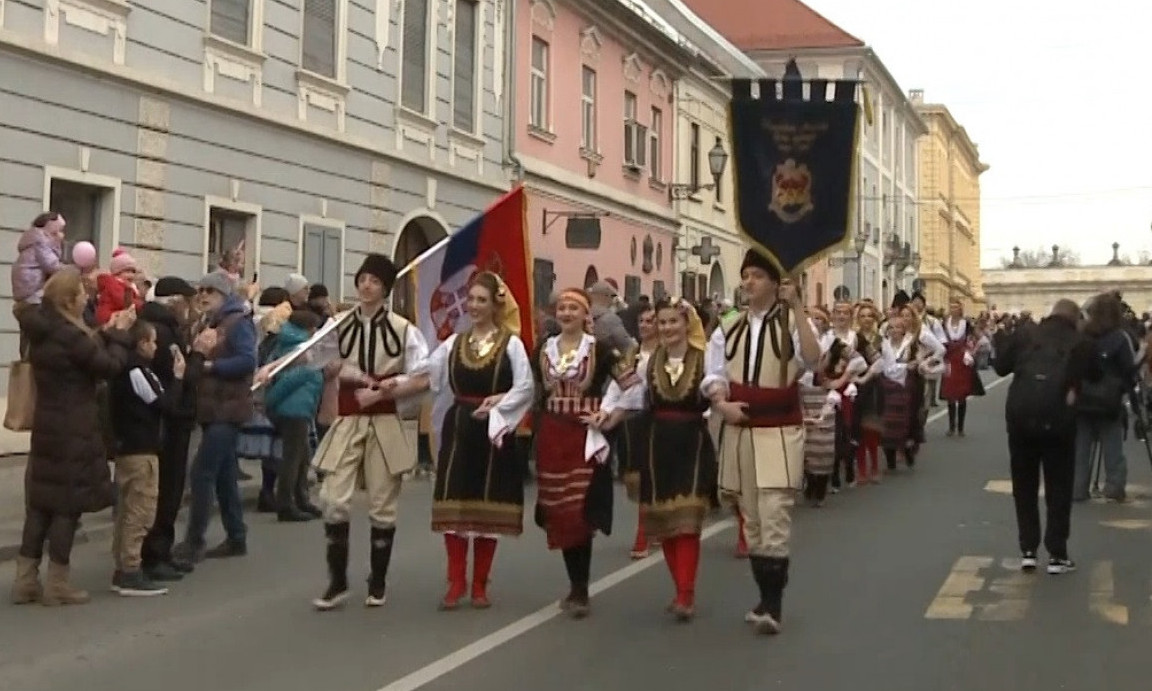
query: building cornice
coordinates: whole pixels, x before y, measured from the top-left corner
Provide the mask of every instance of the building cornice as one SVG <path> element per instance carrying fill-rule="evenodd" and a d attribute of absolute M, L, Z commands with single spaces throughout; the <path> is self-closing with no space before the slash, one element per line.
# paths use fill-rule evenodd
<path fill-rule="evenodd" d="M 701 52 L 684 39 L 677 40 L 650 22 L 619 0 L 571 0 L 570 6 L 588 20 L 605 25 L 605 29 L 618 38 L 624 33 L 623 45 L 627 48 L 639 46 L 653 58 L 661 60 L 661 67 L 678 77 L 686 71 L 686 58 L 696 60 Z"/>
<path fill-rule="evenodd" d="M 989 165 L 981 161 L 978 147 L 972 140 L 964 127 L 958 123 L 947 107 L 942 104 L 924 104 L 915 107 L 923 117 L 942 121 L 950 140 L 959 141 L 969 162 L 978 175 L 990 169 Z"/>

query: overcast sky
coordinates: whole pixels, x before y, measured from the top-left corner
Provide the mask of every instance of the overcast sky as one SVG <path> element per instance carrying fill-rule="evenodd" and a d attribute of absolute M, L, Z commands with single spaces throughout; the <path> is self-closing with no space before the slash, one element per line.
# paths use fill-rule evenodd
<path fill-rule="evenodd" d="M 997 266 L 1015 244 L 1025 248 L 1074 246 L 1085 264 L 1106 262 L 1112 256 L 1111 243 L 1120 242 L 1122 254 L 1152 253 L 1152 39 L 1152 4 L 1130 0 L 1093 0 L 1089 2 L 1041 2 L 1037 0 L 808 0 L 807 4 L 873 48 L 904 90 L 924 88 L 926 100 L 946 104 L 980 148 L 981 157 L 992 168 L 982 176 L 982 265 Z"/>

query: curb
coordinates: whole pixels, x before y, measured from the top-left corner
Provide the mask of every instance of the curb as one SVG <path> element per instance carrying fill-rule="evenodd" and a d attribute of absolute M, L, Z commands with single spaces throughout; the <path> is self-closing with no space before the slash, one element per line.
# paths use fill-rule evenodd
<path fill-rule="evenodd" d="M 85 516 L 81 518 L 81 525 L 76 534 L 74 544 L 78 545 L 95 542 L 110 536 L 113 526 L 112 511 L 110 509 L 99 513 Z M 255 507 L 260 489 L 259 482 L 247 482 L 241 484 L 240 489 L 241 499 L 245 510 Z M 14 560 L 19 551 L 20 543 L 14 544 L 0 544 L 0 563 Z M 187 507 L 187 496 L 182 506 Z"/>

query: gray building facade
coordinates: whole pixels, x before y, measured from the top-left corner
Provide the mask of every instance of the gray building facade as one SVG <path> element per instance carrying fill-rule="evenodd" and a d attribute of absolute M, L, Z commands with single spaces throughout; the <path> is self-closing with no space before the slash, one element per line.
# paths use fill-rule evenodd
<path fill-rule="evenodd" d="M 11 264 L 19 235 L 35 215 L 49 208 L 66 214 L 68 242 L 93 241 L 105 266 L 116 246 L 129 248 L 147 274 L 198 277 L 225 251 L 244 241 L 247 274 L 266 286 L 278 285 L 294 270 L 329 286 L 334 299 L 352 295 L 352 276 L 366 252 L 383 252 L 403 264 L 478 213 L 509 186 L 504 164 L 507 4 L 503 0 L 0 0 L 0 237 L 3 262 Z M 0 282 L 0 363 L 15 360 L 17 339 L 8 280 Z M 412 291 L 397 286 L 398 309 L 409 311 Z"/>

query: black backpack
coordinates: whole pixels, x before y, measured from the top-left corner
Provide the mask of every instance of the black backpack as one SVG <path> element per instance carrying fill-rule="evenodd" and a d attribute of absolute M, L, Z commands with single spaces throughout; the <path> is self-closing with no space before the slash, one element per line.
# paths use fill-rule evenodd
<path fill-rule="evenodd" d="M 1069 387 L 1068 368 L 1073 345 L 1069 340 L 1054 338 L 1048 334 L 1033 332 L 1026 337 L 1015 357 L 1012 383 L 1009 390 L 1006 408 L 1006 419 L 1010 429 L 1014 429 L 1030 436 L 1049 436 L 1055 433 L 1069 434 L 1073 428 L 1074 412 L 1067 402 Z"/>

